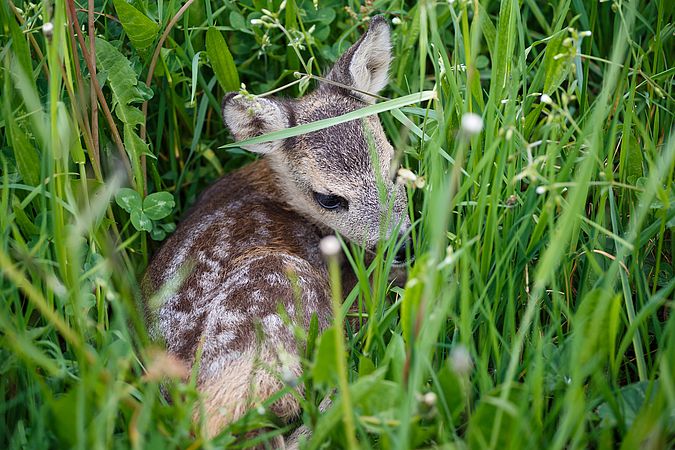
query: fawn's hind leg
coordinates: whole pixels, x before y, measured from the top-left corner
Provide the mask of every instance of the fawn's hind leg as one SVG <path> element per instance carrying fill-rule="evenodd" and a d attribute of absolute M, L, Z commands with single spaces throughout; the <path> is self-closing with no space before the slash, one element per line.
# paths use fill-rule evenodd
<path fill-rule="evenodd" d="M 284 387 L 284 383 L 280 378 L 281 371 L 293 377 L 300 377 L 301 370 L 297 357 L 288 354 L 283 363 L 278 356 L 284 349 L 263 348 L 246 350 L 226 363 L 217 376 L 200 382 L 199 389 L 204 399 L 203 410 L 206 436 L 212 437 L 216 435 L 226 426 L 244 416 L 248 410 L 257 406 Z M 274 414 L 285 422 L 289 421 L 300 414 L 299 401 L 289 392 L 268 407 Z M 199 417 L 197 412 L 195 419 Z"/>

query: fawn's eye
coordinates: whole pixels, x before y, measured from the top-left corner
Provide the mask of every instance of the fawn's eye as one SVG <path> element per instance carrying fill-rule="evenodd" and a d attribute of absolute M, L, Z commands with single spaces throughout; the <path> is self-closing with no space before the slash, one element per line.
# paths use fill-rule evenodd
<path fill-rule="evenodd" d="M 348 201 L 342 197 L 336 195 L 330 194 L 325 194 L 314 192 L 313 194 L 315 199 L 319 205 L 325 209 L 330 210 L 334 210 L 340 208 L 346 209 L 348 206 Z"/>

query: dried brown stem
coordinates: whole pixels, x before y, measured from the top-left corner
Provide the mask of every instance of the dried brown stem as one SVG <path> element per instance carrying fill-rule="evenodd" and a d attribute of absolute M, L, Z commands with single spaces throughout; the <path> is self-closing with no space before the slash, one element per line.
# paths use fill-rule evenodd
<path fill-rule="evenodd" d="M 98 104 L 96 98 L 96 93 L 93 82 L 90 86 L 91 120 L 92 140 L 93 144 L 92 151 L 97 161 L 100 161 L 100 153 L 98 127 Z M 89 0 L 88 7 L 88 31 L 90 43 L 90 53 L 95 55 L 95 40 L 94 17 L 94 0 Z M 96 68 L 96 62 L 94 58 L 92 63 L 95 74 Z"/>
<path fill-rule="evenodd" d="M 157 45 L 150 64 L 146 80 L 146 84 L 149 88 L 151 83 L 161 50 L 166 39 L 172 29 L 180 18 L 194 1 L 195 0 L 187 0 L 172 19 L 168 23 Z M 145 122 L 147 118 L 148 101 L 145 101 L 142 106 L 142 113 L 144 118 L 144 122 L 141 125 L 140 134 L 140 138 L 145 141 L 146 135 L 146 131 Z M 144 180 L 144 188 L 147 195 L 147 169 L 146 156 L 141 154 L 141 169 Z"/>
<path fill-rule="evenodd" d="M 120 135 L 97 79 L 95 68 L 92 62 L 94 55 L 88 51 L 83 35 L 79 32 L 80 27 L 74 5 L 74 0 L 68 0 L 67 5 L 68 14 L 74 26 L 78 31 L 77 35 L 81 50 L 90 73 L 91 82 L 94 87 L 99 102 L 111 130 L 113 139 L 118 149 L 119 154 L 128 176 L 131 184 L 135 186 L 135 181 L 133 177 L 131 165 Z"/>

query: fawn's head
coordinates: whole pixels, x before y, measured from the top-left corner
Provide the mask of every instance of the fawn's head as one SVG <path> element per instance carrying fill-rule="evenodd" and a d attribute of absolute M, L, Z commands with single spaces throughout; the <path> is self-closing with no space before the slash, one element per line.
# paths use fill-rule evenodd
<path fill-rule="evenodd" d="M 350 121 L 314 132 L 283 140 L 245 146 L 247 150 L 266 155 L 278 176 L 283 200 L 295 210 L 316 223 L 335 230 L 351 241 L 371 249 L 383 238 L 389 238 L 394 231 L 404 236 L 410 227 L 405 188 L 395 182 L 395 152 L 387 140 L 377 115 Z M 362 92 L 377 93 L 386 86 L 391 58 L 391 40 L 389 27 L 383 17 L 374 17 L 367 32 L 341 56 L 326 78 L 334 83 L 322 83 L 316 91 L 297 100 L 265 98 L 250 99 L 236 94 L 228 94 L 223 101 L 223 113 L 224 121 L 236 139 L 240 140 L 282 129 L 344 114 L 374 102 L 374 98 Z M 395 262 L 405 262 L 405 242 L 398 253 Z"/>

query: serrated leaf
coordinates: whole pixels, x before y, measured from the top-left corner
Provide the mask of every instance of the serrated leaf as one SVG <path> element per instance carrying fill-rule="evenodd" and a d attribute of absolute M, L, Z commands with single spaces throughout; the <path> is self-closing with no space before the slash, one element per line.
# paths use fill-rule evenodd
<path fill-rule="evenodd" d="M 240 85 L 240 80 L 235 63 L 227 45 L 221 33 L 215 27 L 209 27 L 206 34 L 206 52 L 217 79 L 222 88 L 226 91 L 235 91 L 239 89 Z"/>
<path fill-rule="evenodd" d="M 152 231 L 153 227 L 153 224 L 150 218 L 140 209 L 132 210 L 130 217 L 133 225 L 138 231 Z"/>
<path fill-rule="evenodd" d="M 123 209 L 129 213 L 142 210 L 142 205 L 140 195 L 135 190 L 128 188 L 121 188 L 115 196 L 115 200 L 118 205 Z"/>
<path fill-rule="evenodd" d="M 158 34 L 160 29 L 159 25 L 145 15 L 125 0 L 114 0 L 113 3 L 119 19 L 123 27 L 133 46 L 139 51 L 143 51 L 147 49 L 152 45 Z"/>
<path fill-rule="evenodd" d="M 130 104 L 145 102 L 148 98 L 148 87 L 140 88 L 138 77 L 127 58 L 108 42 L 97 37 L 96 42 L 96 57 L 99 68 L 107 74 L 107 82 L 112 91 L 113 101 L 112 107 L 120 120 L 128 125 L 135 126 L 143 123 L 144 119 L 142 112 Z"/>
<path fill-rule="evenodd" d="M 146 155 L 154 158 L 154 155 L 151 154 L 147 143 L 142 140 L 134 130 L 132 126 L 126 125 L 124 127 L 124 144 L 132 162 L 138 161 L 138 158 L 142 155 Z"/>
<path fill-rule="evenodd" d="M 160 220 L 169 215 L 175 206 L 175 202 L 172 194 L 165 192 L 158 192 L 148 195 L 143 201 L 143 211 L 151 220 Z"/>

